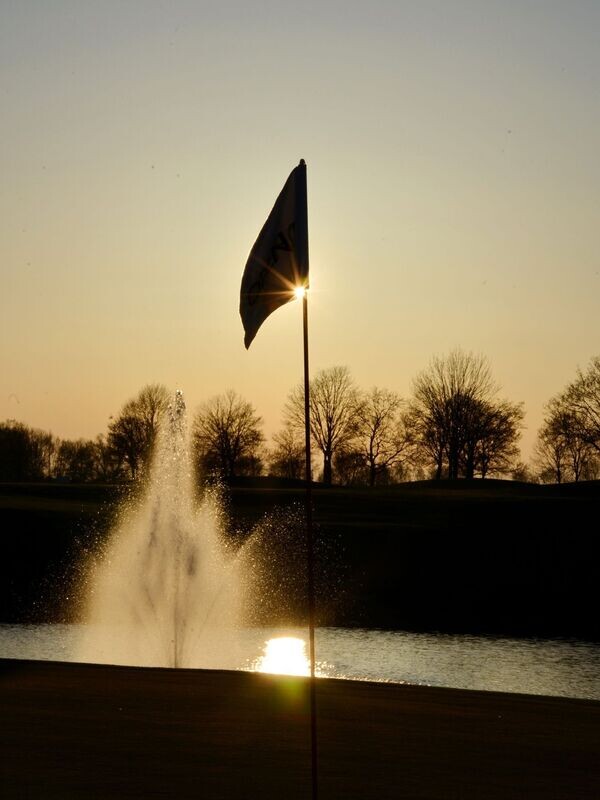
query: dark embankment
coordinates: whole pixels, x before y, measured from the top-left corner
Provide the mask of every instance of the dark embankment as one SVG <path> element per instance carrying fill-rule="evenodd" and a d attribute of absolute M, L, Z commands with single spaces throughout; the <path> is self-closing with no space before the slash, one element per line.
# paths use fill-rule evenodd
<path fill-rule="evenodd" d="M 3 710 L 0 731 L 0 795 L 5 798 L 183 798 L 305 798 L 311 796 L 307 680 L 245 673 L 149 669 L 35 662 L 0 661 L 0 702 Z M 461 800 L 596 800 L 600 795 L 600 704 L 592 701 L 462 691 L 450 689 L 320 680 L 317 688 L 320 799 L 351 798 Z"/>
<path fill-rule="evenodd" d="M 574 637 L 600 641 L 600 626 L 595 609 L 600 568 L 595 558 L 600 482 L 554 486 L 544 486 L 495 481 L 419 483 L 372 490 L 316 487 L 314 499 L 320 569 L 319 602 L 321 624 L 356 625 L 402 629 Z M 81 554 L 98 547 L 104 541 L 118 491 L 115 487 L 34 486 L 0 485 L 0 620 L 53 619 L 69 610 L 63 591 Z M 273 585 L 284 585 L 285 608 L 276 590 L 264 608 L 265 622 L 299 614 L 302 607 L 303 565 L 297 525 L 285 522 L 285 514 L 276 534 L 266 533 L 265 546 L 272 554 Z M 273 509 L 302 508 L 303 488 L 265 480 L 239 482 L 229 489 L 229 513 L 240 538 Z"/>
<path fill-rule="evenodd" d="M 112 521 L 120 498 L 126 494 L 126 488 L 115 486 L 36 484 L 0 484 L 0 621 L 55 621 L 70 613 L 69 601 L 71 589 L 76 583 L 79 565 L 84 560 L 87 553 L 101 546 Z"/>

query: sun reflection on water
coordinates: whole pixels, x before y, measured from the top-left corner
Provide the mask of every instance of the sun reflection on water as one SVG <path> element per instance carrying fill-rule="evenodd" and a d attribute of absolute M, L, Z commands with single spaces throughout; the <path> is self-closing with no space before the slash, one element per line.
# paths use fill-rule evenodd
<path fill-rule="evenodd" d="M 298 637 L 285 636 L 270 639 L 266 642 L 264 653 L 255 663 L 255 670 L 259 672 L 300 676 L 310 676 L 310 663 L 306 653 L 306 643 Z"/>

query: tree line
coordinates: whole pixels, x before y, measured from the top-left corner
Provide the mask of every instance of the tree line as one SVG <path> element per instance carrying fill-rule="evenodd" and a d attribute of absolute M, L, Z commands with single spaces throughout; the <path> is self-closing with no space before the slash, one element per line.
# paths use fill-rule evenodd
<path fill-rule="evenodd" d="M 170 396 L 165 387 L 154 384 L 143 388 L 136 397 L 125 404 L 117 417 L 109 419 L 107 435 L 98 435 L 94 440 L 79 439 L 75 440 L 60 439 L 49 433 L 9 420 L 0 424 L 0 481 L 34 481 L 53 479 L 81 482 L 95 481 L 104 482 L 114 482 L 137 479 L 149 460 L 157 431 L 170 402 Z"/>
<path fill-rule="evenodd" d="M 557 482 L 597 479 L 600 475 L 600 357 L 594 357 L 586 370 L 577 369 L 576 377 L 566 388 L 551 399 L 547 405 L 545 419 L 538 434 L 535 452 L 535 460 L 541 480 Z"/>
<path fill-rule="evenodd" d="M 548 402 L 531 465 L 522 464 L 518 445 L 524 418 L 523 404 L 502 399 L 486 358 L 456 350 L 446 356 L 433 358 L 428 367 L 415 377 L 410 398 L 385 388 L 359 389 L 347 367 L 336 366 L 317 372 L 310 385 L 311 429 L 315 477 L 326 484 L 373 486 L 418 479 L 507 477 L 548 482 L 575 481 L 600 477 L 600 357 L 592 359 L 587 370 L 578 370 L 575 380 Z M 152 384 L 145 387 L 109 420 L 107 433 L 92 440 L 60 440 L 46 432 L 11 421 L 0 423 L 0 481 L 32 481 L 52 478 L 77 482 L 139 480 L 148 469 L 157 432 L 172 400 L 165 386 Z M 304 476 L 304 392 L 301 383 L 290 390 L 283 412 L 283 425 L 267 448 L 262 420 L 251 403 L 231 390 L 205 401 L 191 419 L 193 454 L 201 476 L 228 479 L 266 474 L 298 480 Z"/>

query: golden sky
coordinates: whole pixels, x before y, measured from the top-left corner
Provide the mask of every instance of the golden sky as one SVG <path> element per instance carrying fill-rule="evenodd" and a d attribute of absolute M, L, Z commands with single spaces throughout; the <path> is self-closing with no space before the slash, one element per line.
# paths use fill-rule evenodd
<path fill-rule="evenodd" d="M 581 0 L 370 2 L 56 2 L 1 3 L 0 9 L 0 273 L 0 419 L 15 418 L 65 437 L 94 437 L 144 383 L 159 382 L 184 391 L 189 408 L 231 387 L 253 402 L 271 434 L 278 428 L 287 392 L 301 377 L 301 305 L 291 302 L 267 320 L 247 353 L 238 312 L 239 286 L 247 254 L 290 170 L 302 156 L 307 161 L 311 258 L 311 368 L 347 364 L 361 387 L 384 386 L 408 395 L 412 378 L 434 356 L 458 347 L 488 356 L 504 397 L 526 403 L 526 456 L 548 398 L 562 388 L 600 347 L 600 259 L 598 246 L 600 166 L 600 4 Z"/>

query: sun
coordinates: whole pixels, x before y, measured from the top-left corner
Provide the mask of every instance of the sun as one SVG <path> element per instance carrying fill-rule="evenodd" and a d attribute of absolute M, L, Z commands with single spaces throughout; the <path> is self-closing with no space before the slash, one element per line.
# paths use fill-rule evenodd
<path fill-rule="evenodd" d="M 301 299 L 305 296 L 306 290 L 304 286 L 299 286 L 294 288 L 294 295 L 296 299 Z"/>

